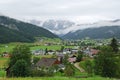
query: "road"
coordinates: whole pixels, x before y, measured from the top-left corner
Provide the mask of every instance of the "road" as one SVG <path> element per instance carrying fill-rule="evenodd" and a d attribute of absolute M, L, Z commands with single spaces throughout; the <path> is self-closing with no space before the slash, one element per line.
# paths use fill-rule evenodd
<path fill-rule="evenodd" d="M 74 62 L 74 66 L 78 69 L 81 71 L 79 72 L 85 72 L 85 70 L 79 66 L 79 62 L 75 63 Z"/>

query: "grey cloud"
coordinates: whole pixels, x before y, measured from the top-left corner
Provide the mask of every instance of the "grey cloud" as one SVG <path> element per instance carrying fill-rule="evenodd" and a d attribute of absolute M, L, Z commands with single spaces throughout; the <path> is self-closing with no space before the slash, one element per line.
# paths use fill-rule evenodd
<path fill-rule="evenodd" d="M 25 18 L 26 16 L 29 17 L 48 17 L 55 17 L 53 16 L 60 18 L 67 16 L 71 17 L 71 19 L 76 18 L 78 17 L 76 16 L 83 16 L 80 20 L 84 17 L 85 19 L 86 17 L 86 22 L 91 19 L 88 18 L 93 17 L 96 22 L 96 19 L 101 19 L 101 17 L 105 19 L 111 19 L 120 18 L 120 9 L 119 11 L 120 4 L 120 0 L 0 0 L 0 12 L 9 16 L 11 16 L 17 18 Z M 97 18 L 95 17 L 96 15 L 97 17 Z"/>

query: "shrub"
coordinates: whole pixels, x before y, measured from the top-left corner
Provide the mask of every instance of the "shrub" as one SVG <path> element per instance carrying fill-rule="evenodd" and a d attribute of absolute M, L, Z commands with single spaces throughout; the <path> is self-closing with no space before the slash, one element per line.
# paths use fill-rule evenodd
<path fill-rule="evenodd" d="M 93 65 L 91 61 L 90 60 L 86 60 L 85 63 L 85 68 L 88 74 L 88 76 L 92 76 L 93 74 Z"/>
<path fill-rule="evenodd" d="M 68 77 L 73 76 L 74 76 L 75 72 L 75 71 L 72 65 L 70 64 L 68 65 L 67 65 L 64 71 L 65 75 L 66 76 L 70 76 Z"/>

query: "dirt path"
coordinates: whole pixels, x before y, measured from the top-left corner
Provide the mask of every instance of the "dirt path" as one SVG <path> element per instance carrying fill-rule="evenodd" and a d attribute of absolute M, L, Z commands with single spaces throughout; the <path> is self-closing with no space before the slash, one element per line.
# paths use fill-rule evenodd
<path fill-rule="evenodd" d="M 74 64 L 75 67 L 81 71 L 79 72 L 85 72 L 85 70 L 79 66 L 79 62 L 78 62 Z"/>

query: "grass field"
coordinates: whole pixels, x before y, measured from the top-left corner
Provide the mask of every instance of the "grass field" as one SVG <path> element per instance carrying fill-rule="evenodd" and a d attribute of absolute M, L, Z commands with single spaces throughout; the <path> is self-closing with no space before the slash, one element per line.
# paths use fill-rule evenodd
<path fill-rule="evenodd" d="M 4 69 L 3 69 L 7 64 L 8 58 L 4 58 L 0 57 L 0 77 L 4 77 L 6 74 Z"/>
<path fill-rule="evenodd" d="M 81 61 L 79 64 L 79 66 L 83 68 L 85 71 L 86 69 L 85 64 L 86 66 L 85 61 Z M 94 65 L 94 60 L 92 59 L 87 59 L 91 61 L 92 65 Z"/>
<path fill-rule="evenodd" d="M 0 77 L 5 77 L 6 76 L 6 72 L 4 70 L 0 70 Z"/>
<path fill-rule="evenodd" d="M 87 76 L 87 73 L 83 72 L 85 73 L 81 73 L 78 69 L 75 68 L 75 76 L 73 77 L 65 77 L 60 73 L 55 74 L 55 77 L 35 77 L 31 78 L 33 77 L 19 78 L 6 78 L 5 75 L 6 77 L 6 72 L 2 69 L 0 69 L 0 80 L 117 80 L 115 79 L 104 78 L 102 77 L 96 76 L 85 78 L 81 78 L 79 77 L 86 76 Z M 3 69 L 5 63 L 7 62 L 8 58 L 4 58 L 0 57 L 0 63 L 1 61 L 0 65 Z M 47 55 L 47 57 L 51 57 L 51 55 Z M 84 67 L 84 62 L 80 63 L 83 64 Z M 43 55 L 43 57 L 44 57 L 44 56 Z M 46 57 L 46 56 L 45 55 L 45 57 Z"/>
<path fill-rule="evenodd" d="M 0 50 L 1 54 L 3 52 L 11 52 L 14 47 L 19 44 L 24 44 L 30 46 L 30 50 L 44 49 L 48 48 L 46 49 L 51 50 L 60 50 L 61 49 L 61 45 L 53 45 L 49 46 L 41 45 L 35 46 L 34 43 L 11 43 L 9 44 L 0 44 Z M 65 48 L 73 48 L 75 46 L 65 46 Z M 32 46 L 31 47 L 31 45 L 32 45 Z M 34 46 L 33 47 L 33 45 L 34 45 Z"/>
<path fill-rule="evenodd" d="M 60 50 L 61 48 L 61 46 L 59 45 L 53 45 L 49 46 L 36 46 L 30 47 L 31 50 L 42 49 L 46 49 L 47 48 L 49 50 Z M 73 48 L 75 46 L 65 46 L 65 48 Z"/>
<path fill-rule="evenodd" d="M 0 57 L 0 68 L 3 68 L 6 64 L 8 60 L 8 58 L 6 58 Z"/>
<path fill-rule="evenodd" d="M 0 78 L 0 80 L 116 80 L 118 79 L 113 79 L 100 77 L 96 76 L 96 77 L 82 78 L 78 78 L 70 77 L 59 77 L 55 76 L 57 77 L 35 77 L 31 78 L 33 77 L 21 78 Z"/>

